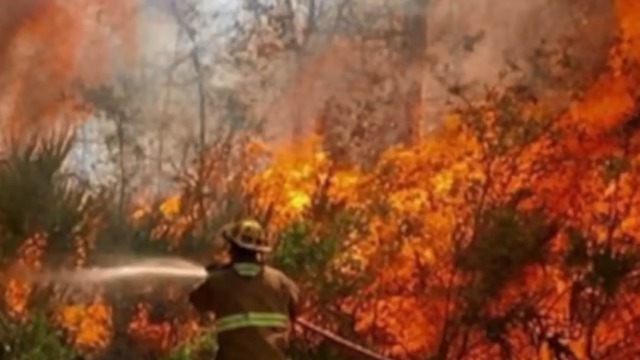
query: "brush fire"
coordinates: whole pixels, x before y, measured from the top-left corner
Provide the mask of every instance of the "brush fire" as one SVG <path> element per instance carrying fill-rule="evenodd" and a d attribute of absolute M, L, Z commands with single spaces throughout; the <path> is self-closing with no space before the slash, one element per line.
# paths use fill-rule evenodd
<path fill-rule="evenodd" d="M 0 1 L 0 123 L 3 142 L 0 169 L 0 287 L 3 293 L 0 315 L 1 359 L 213 359 L 216 340 L 215 314 L 202 314 L 189 305 L 190 293 L 206 275 L 171 276 L 181 271 L 175 262 L 155 262 L 152 269 L 108 282 L 77 272 L 126 266 L 150 258 L 179 258 L 195 263 L 186 273 L 200 273 L 203 266 L 228 262 L 233 242 L 220 234 L 225 224 L 251 217 L 262 225 L 274 250 L 263 259 L 292 279 L 300 289 L 300 323 L 291 327 L 290 359 L 304 359 L 636 359 L 640 353 L 640 193 L 640 2 L 634 0 L 572 1 L 530 1 L 530 8 L 509 0 L 467 8 L 458 1 L 402 1 L 406 8 L 386 4 L 383 16 L 358 1 L 329 5 L 312 0 L 238 2 L 241 21 L 252 22 L 252 12 L 264 12 L 258 26 L 243 28 L 224 46 L 203 29 L 213 23 L 226 23 L 219 10 L 205 13 L 214 1 L 54 0 Z M 85 124 L 110 120 L 115 131 L 104 136 L 112 175 L 97 185 L 81 177 L 71 161 Z M 169 67 L 150 71 L 141 29 L 149 11 L 168 22 Z M 505 53 L 526 60 L 503 63 L 519 68 L 496 68 Z M 509 12 L 523 21 L 487 21 Z M 452 29 L 446 16 L 454 16 L 466 26 Z M 328 31 L 317 17 L 336 16 Z M 514 28 L 529 17 L 541 23 Z M 268 45 L 272 52 L 267 58 L 257 48 Z M 241 70 L 230 76 L 229 63 Z M 33 273 L 48 281 L 34 281 Z"/>

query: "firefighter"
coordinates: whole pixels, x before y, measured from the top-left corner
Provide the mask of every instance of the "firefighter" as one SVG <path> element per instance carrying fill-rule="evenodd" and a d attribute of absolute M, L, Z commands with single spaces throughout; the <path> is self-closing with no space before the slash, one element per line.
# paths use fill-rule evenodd
<path fill-rule="evenodd" d="M 272 250 L 264 231 L 260 224 L 252 220 L 246 220 L 226 226 L 222 232 L 222 238 L 228 242 L 231 259 L 230 263 L 221 267 L 208 267 L 209 277 L 191 293 L 189 299 L 191 303 L 199 312 L 214 312 L 219 349 L 216 360 L 285 360 L 289 344 L 290 331 L 296 319 L 296 311 L 299 301 L 299 290 L 295 283 L 280 271 L 264 264 L 264 255 Z"/>

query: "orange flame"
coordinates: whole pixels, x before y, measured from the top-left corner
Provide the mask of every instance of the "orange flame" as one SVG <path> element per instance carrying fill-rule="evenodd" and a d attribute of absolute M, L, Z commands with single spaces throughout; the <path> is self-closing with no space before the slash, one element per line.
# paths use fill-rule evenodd
<path fill-rule="evenodd" d="M 96 298 L 93 302 L 87 304 L 69 305 L 61 307 L 58 313 L 58 321 L 60 325 L 67 333 L 73 344 L 80 349 L 98 349 L 102 348 L 108 344 L 111 334 L 111 322 L 112 314 L 111 307 L 100 298 Z"/>
<path fill-rule="evenodd" d="M 32 285 L 20 276 L 23 270 L 38 270 L 41 266 L 41 258 L 43 254 L 46 243 L 46 235 L 39 233 L 27 239 L 18 251 L 19 257 L 16 263 L 9 272 L 10 277 L 4 295 L 4 299 L 11 315 L 15 317 L 21 317 L 28 314 L 27 305 L 32 289 Z"/>
<path fill-rule="evenodd" d="M 134 1 L 126 0 L 105 1 L 101 0 L 83 0 L 70 2 L 61 0 L 27 0 L 23 1 L 1 0 L 0 5 L 0 78 L 0 119 L 4 127 L 20 133 L 36 123 L 70 122 L 85 114 L 81 111 L 79 98 L 74 88 L 76 80 L 95 85 L 108 80 L 114 66 L 110 62 L 114 39 L 121 43 L 116 49 L 126 61 L 124 65 L 130 65 L 135 56 L 135 26 Z"/>

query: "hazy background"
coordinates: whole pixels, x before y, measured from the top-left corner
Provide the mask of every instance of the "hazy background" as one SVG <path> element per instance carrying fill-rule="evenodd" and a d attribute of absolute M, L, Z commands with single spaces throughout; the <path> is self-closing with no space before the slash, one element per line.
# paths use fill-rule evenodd
<path fill-rule="evenodd" d="M 82 15 L 82 26 L 66 26 L 58 46 L 62 48 L 72 35 L 87 31 L 86 25 L 104 17 L 114 19 L 109 37 L 114 49 L 128 40 L 116 37 L 135 37 L 135 62 L 122 61 L 122 52 L 75 51 L 77 70 L 84 76 L 100 61 L 108 61 L 110 70 L 106 79 L 89 83 L 106 85 L 107 93 L 93 94 L 90 101 L 103 109 L 83 125 L 74 159 L 77 166 L 92 181 L 115 181 L 111 175 L 126 151 L 128 176 L 140 183 L 161 182 L 192 159 L 197 149 L 240 128 L 251 128 L 269 143 L 287 143 L 319 128 L 327 135 L 326 146 L 336 149 L 335 153 L 355 161 L 367 161 L 389 146 L 407 141 L 418 130 L 425 131 L 437 126 L 443 114 L 462 103 L 461 98 L 474 102 L 483 98 L 487 88 L 518 84 L 526 86 L 555 114 L 561 112 L 573 97 L 603 69 L 615 32 L 612 4 L 609 0 L 574 1 L 570 0 L 413 0 L 391 1 L 346 0 L 334 1 L 300 0 L 186 0 L 175 3 L 170 0 L 132 1 L 112 1 L 108 15 L 70 12 L 74 20 Z M 5 4 L 0 21 L 0 52 L 5 53 L 13 30 L 41 7 L 43 14 L 55 11 L 54 0 L 30 0 L 17 5 Z M 60 92 L 24 65 L 19 73 L 33 75 L 27 84 L 39 94 Z M 12 60 L 0 60 L 15 66 L 26 58 L 32 66 L 47 59 L 36 51 L 16 57 Z M 22 101 L 24 109 L 36 102 L 32 96 Z M 117 29 L 134 24 L 133 33 Z M 92 37 L 87 35 L 83 42 L 89 44 Z M 6 83 L 8 70 L 0 79 Z M 62 17 L 57 26 L 69 20 Z M 413 109 L 421 108 L 418 116 Z"/>

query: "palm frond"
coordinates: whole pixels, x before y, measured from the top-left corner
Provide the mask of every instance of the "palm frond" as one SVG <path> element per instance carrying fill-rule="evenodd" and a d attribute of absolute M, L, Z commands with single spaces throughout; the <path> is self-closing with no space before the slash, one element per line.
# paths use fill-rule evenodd
<path fill-rule="evenodd" d="M 54 134 L 49 136 L 31 137 L 10 144 L 5 157 L 0 163 L 0 230 L 5 240 L 1 245 L 3 254 L 13 255 L 25 238 L 37 232 L 46 232 L 50 238 L 48 245 L 55 251 L 69 251 L 74 236 L 86 230 L 92 219 L 99 215 L 100 200 L 98 196 L 75 184 L 67 177 L 62 176 L 63 167 L 72 148 L 74 137 L 67 135 Z"/>

